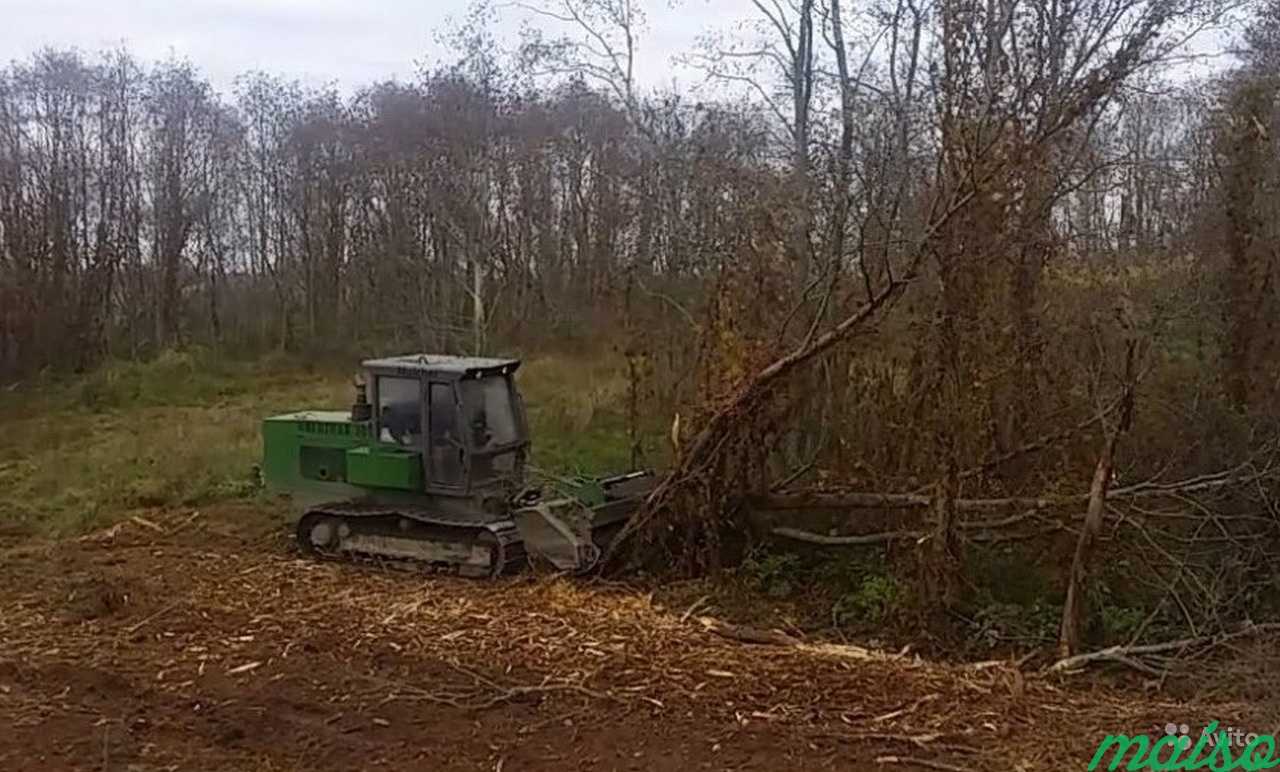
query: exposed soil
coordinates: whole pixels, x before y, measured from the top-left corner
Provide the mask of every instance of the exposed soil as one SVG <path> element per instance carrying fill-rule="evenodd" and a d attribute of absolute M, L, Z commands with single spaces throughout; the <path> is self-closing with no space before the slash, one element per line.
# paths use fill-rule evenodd
<path fill-rule="evenodd" d="M 1279 714 L 1274 698 L 1182 697 L 1078 677 L 1066 683 L 1022 676 L 1007 664 L 945 665 L 843 647 L 750 645 L 713 635 L 680 609 L 662 609 L 644 591 L 604 583 L 528 576 L 493 583 L 408 575 L 304 561 L 278 533 L 260 536 L 262 513 L 245 505 L 205 513 L 163 512 L 76 540 L 47 542 L 6 534 L 0 541 L 0 727 L 0 769 L 450 769 L 466 770 L 907 769 L 1082 769 L 1108 731 L 1150 732 L 1156 724 L 1217 720 L 1266 732 Z"/>

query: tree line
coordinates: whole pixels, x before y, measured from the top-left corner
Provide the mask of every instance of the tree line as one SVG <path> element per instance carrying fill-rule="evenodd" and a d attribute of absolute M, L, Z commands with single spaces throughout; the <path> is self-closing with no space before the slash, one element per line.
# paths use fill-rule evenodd
<path fill-rule="evenodd" d="M 977 45 L 997 16 L 914 1 L 847 8 L 804 1 L 755 4 L 759 24 L 729 41 L 711 38 L 689 58 L 726 97 L 696 100 L 678 93 L 638 93 L 632 75 L 638 8 L 624 0 L 565 0 L 544 8 L 554 19 L 577 19 L 584 40 L 625 41 L 600 53 L 568 36 L 538 35 L 505 57 L 482 26 L 458 32 L 468 52 L 456 64 L 424 71 L 415 82 L 375 84 L 348 95 L 254 72 L 237 79 L 230 95 L 216 92 L 193 63 L 173 60 L 145 65 L 123 50 L 95 56 L 50 49 L 0 71 L 0 278 L 5 310 L 0 359 L 7 379 L 47 366 L 84 368 L 105 354 L 140 355 L 187 341 L 293 347 L 315 340 L 391 333 L 433 346 L 469 346 L 476 306 L 489 324 L 513 326 L 530 317 L 571 329 L 587 314 L 616 307 L 616 297 L 636 282 L 695 304 L 713 273 L 770 243 L 777 254 L 760 255 L 791 300 L 831 265 L 866 266 L 898 248 L 924 220 L 918 208 L 929 184 L 943 184 L 953 145 L 1024 142 L 1027 122 L 1055 121 L 1068 85 L 1110 89 L 1038 156 L 1001 161 L 1016 176 L 989 184 L 1043 189 L 1041 214 L 975 213 L 974 218 L 1015 233 L 1025 257 L 1006 279 L 1011 291 L 1032 292 L 1050 251 L 1077 263 L 1121 252 L 1204 253 L 1192 241 L 1207 232 L 1206 212 L 1217 207 L 1227 230 L 1257 246 L 1268 240 L 1247 234 L 1271 221 L 1239 209 L 1267 183 L 1231 175 L 1267 175 L 1267 141 L 1248 132 L 1271 121 L 1271 88 L 1258 63 L 1215 81 L 1169 85 L 1150 62 L 1116 63 L 1115 83 L 1068 84 L 1054 69 L 1073 64 L 1067 41 L 1114 46 L 1098 34 L 1141 22 L 1171 25 L 1181 19 L 1152 18 L 1141 3 L 1091 3 L 1057 10 L 1047 2 L 1003 19 L 1008 43 L 1030 45 L 1019 57 Z M 1241 367 L 1255 352 L 1243 319 L 1231 345 Z M 1249 38 L 1254 49 L 1267 50 L 1266 25 Z M 547 77 L 532 81 L 521 68 L 540 67 Z M 1000 117 L 1006 136 L 985 135 Z M 728 96 L 740 87 L 755 100 Z M 1223 124 L 1222 114 L 1250 116 Z"/>

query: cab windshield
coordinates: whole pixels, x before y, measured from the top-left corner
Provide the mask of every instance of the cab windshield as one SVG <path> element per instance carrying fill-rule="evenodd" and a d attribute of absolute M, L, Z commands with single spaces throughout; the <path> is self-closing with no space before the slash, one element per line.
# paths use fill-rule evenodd
<path fill-rule="evenodd" d="M 484 378 L 463 380 L 460 385 L 462 398 L 464 429 L 470 436 L 473 451 L 480 452 L 517 442 L 522 439 L 509 378 L 505 376 L 490 376 Z"/>

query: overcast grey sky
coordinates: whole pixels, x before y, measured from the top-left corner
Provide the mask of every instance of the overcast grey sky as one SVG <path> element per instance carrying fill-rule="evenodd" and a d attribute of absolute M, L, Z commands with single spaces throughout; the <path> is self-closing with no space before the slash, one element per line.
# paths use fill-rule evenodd
<path fill-rule="evenodd" d="M 378 80 L 414 77 L 417 61 L 436 62 L 449 55 L 436 41 L 435 33 L 446 28 L 449 17 L 464 18 L 471 0 L 0 0 L 0 62 L 25 58 L 43 46 L 75 47 L 91 54 L 123 44 L 142 60 L 163 59 L 173 52 L 197 64 L 220 91 L 229 91 L 235 75 L 257 68 L 317 86 L 333 81 L 347 91 Z M 750 0 L 639 0 L 648 22 L 641 34 L 637 78 L 643 86 L 669 85 L 675 79 L 684 90 L 703 82 L 702 75 L 673 65 L 671 56 L 693 50 L 699 33 L 730 30 L 750 13 Z M 554 24 L 517 8 L 515 0 L 493 0 L 502 9 L 496 31 L 507 42 L 515 42 L 522 21 L 533 17 L 545 29 Z M 1207 35 L 1193 47 L 1202 54 L 1223 48 L 1225 40 L 1222 35 Z M 1223 63 L 1217 60 L 1186 68 L 1186 73 L 1207 71 Z"/>
<path fill-rule="evenodd" d="M 260 68 L 318 85 L 331 80 L 348 89 L 380 79 L 413 76 L 416 61 L 434 61 L 444 53 L 432 36 L 450 16 L 463 17 L 469 0 L 119 0 L 0 0 L 0 60 L 23 58 L 43 46 L 76 47 L 90 53 L 122 44 L 145 60 L 166 58 L 171 50 L 200 66 L 220 90 L 226 90 L 237 73 Z M 671 55 L 691 49 L 698 34 L 711 26 L 726 27 L 742 16 L 748 0 L 645 0 L 648 23 L 643 35 L 638 77 L 646 85 L 668 83 L 674 75 L 689 86 L 693 76 L 676 72 L 669 63 Z M 512 8 L 501 11 L 500 31 L 514 38 L 525 12 Z"/>

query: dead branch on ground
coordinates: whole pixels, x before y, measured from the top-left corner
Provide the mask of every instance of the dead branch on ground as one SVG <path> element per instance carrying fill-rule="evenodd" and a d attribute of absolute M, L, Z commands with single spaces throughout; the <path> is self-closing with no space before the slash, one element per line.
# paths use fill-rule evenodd
<path fill-rule="evenodd" d="M 876 759 L 876 764 L 887 765 L 891 764 L 921 767 L 949 772 L 970 772 L 967 768 L 932 760 L 913 757 L 889 756 L 881 756 Z"/>
<path fill-rule="evenodd" d="M 1193 651 L 1200 654 L 1238 639 L 1280 631 L 1280 623 L 1248 623 L 1233 631 L 1150 644 L 1113 646 L 1095 651 L 1062 658 L 1043 670 L 1044 674 L 1079 672 L 1089 665 L 1103 662 L 1121 664 L 1153 675 L 1163 675 L 1179 657 Z"/>
<path fill-rule="evenodd" d="M 732 624 L 710 617 L 700 617 L 698 621 L 707 631 L 728 639 L 746 643 L 771 645 L 790 646 L 801 644 L 800 640 L 780 630 L 764 630 L 741 625 Z"/>
<path fill-rule="evenodd" d="M 1106 507 L 1116 519 L 1141 527 L 1132 517 L 1116 514 L 1114 505 L 1125 502 L 1129 508 L 1137 508 L 1143 518 L 1176 519 L 1207 516 L 1216 522 L 1238 521 L 1265 525 L 1273 522 L 1261 517 L 1208 513 L 1191 495 L 1223 491 L 1238 485 L 1254 485 L 1280 477 L 1280 472 L 1269 462 L 1260 467 L 1251 461 L 1221 471 L 1165 483 L 1147 481 L 1107 491 Z M 1058 510 L 1073 510 L 1090 502 L 1090 493 L 1050 497 L 1015 497 L 980 499 L 955 499 L 954 504 L 958 512 L 1013 512 L 1006 516 L 957 522 L 958 529 L 972 534 L 969 539 L 1008 538 L 1009 530 L 1035 520 L 1043 522 L 1039 532 L 1056 532 L 1086 519 L 1086 514 L 1062 515 L 1049 513 Z M 867 509 L 915 511 L 922 512 L 935 504 L 936 496 L 907 493 L 835 492 L 815 491 L 749 497 L 747 506 L 764 511 Z M 774 536 L 821 546 L 871 546 L 927 538 L 924 530 L 907 529 L 873 533 L 844 535 L 822 534 L 787 526 L 776 526 L 769 531 Z M 1183 504 L 1191 503 L 1194 513 L 1153 511 L 1139 508 L 1137 502 L 1152 499 L 1167 499 Z M 1244 542 L 1262 537 L 1258 535 L 1233 534 L 1220 537 L 1228 541 Z M 1196 542 L 1211 541 L 1213 537 L 1197 536 Z M 1174 541 L 1185 540 L 1175 535 L 1165 535 Z"/>
<path fill-rule="evenodd" d="M 459 709 L 475 711 L 484 710 L 528 696 L 561 693 L 577 694 L 594 700 L 622 702 L 623 698 L 611 692 L 602 692 L 588 688 L 579 683 L 564 681 L 550 681 L 529 685 L 512 685 L 500 684 L 468 668 L 452 663 L 447 663 L 452 669 L 470 678 L 473 682 L 470 687 L 430 689 L 412 684 L 383 678 L 366 677 L 366 680 L 374 681 L 388 691 L 384 701 L 401 700 L 416 700 L 451 706 Z"/>
<path fill-rule="evenodd" d="M 895 509 L 926 510 L 936 505 L 936 496 L 913 493 L 856 492 L 825 489 L 813 489 L 749 497 L 747 505 L 758 510 L 861 509 Z M 1107 501 L 1146 499 L 1203 493 L 1280 476 L 1280 471 L 1269 462 L 1261 470 L 1251 458 L 1242 464 L 1220 471 L 1169 482 L 1151 480 L 1108 490 Z M 956 498 L 953 503 L 958 511 L 1046 510 L 1079 506 L 1089 503 L 1090 494 L 1086 492 L 1067 496 L 976 498 Z"/>

